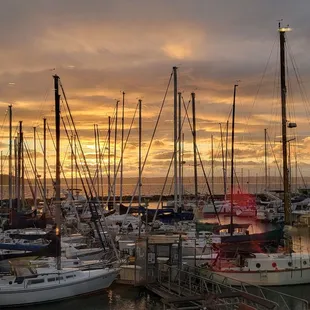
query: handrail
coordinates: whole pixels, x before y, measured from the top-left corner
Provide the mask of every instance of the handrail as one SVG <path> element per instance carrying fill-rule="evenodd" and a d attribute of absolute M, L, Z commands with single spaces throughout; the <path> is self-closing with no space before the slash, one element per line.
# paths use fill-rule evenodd
<path fill-rule="evenodd" d="M 180 296 L 181 290 L 185 291 L 187 289 L 191 292 L 204 291 L 202 290 L 208 291 L 207 284 L 211 284 L 214 289 L 218 292 L 221 293 L 223 289 L 228 289 L 235 292 L 239 292 L 248 296 L 249 298 L 255 296 L 257 302 L 265 300 L 274 305 L 276 305 L 276 309 L 288 310 L 292 309 L 291 305 L 294 304 L 294 309 L 303 310 L 309 309 L 307 300 L 303 299 L 280 292 L 272 290 L 268 288 L 252 285 L 245 282 L 239 281 L 239 285 L 235 286 L 229 285 L 227 280 L 230 278 L 220 275 L 221 281 L 216 280 L 212 277 L 214 272 L 210 271 L 210 276 L 204 276 L 200 274 L 200 270 L 193 267 L 193 271 L 180 269 L 175 266 L 165 265 L 165 271 L 158 269 L 157 281 L 164 286 L 166 286 L 171 292 L 171 283 L 179 287 L 176 292 Z M 251 292 L 251 288 L 257 289 L 255 292 Z M 174 278 L 172 275 L 172 271 L 174 271 Z M 183 278 L 181 280 L 181 273 Z"/>
<path fill-rule="evenodd" d="M 265 309 L 280 309 L 280 306 L 276 302 L 256 296 L 250 293 L 245 292 L 237 289 L 233 289 L 229 286 L 212 280 L 192 273 L 178 268 L 173 266 L 168 266 L 168 270 L 164 272 L 167 274 L 168 272 L 168 283 L 162 283 L 162 285 L 166 287 L 171 291 L 171 283 L 178 284 L 178 288 L 182 287 L 183 292 L 189 289 L 189 293 L 200 294 L 204 291 L 210 292 L 205 282 L 209 284 L 215 285 L 216 289 L 216 293 L 219 293 L 222 298 L 230 298 L 228 297 L 224 297 L 224 292 L 223 288 L 229 289 L 230 291 L 238 293 L 238 295 L 243 301 L 246 300 L 250 303 L 261 306 Z M 188 275 L 189 279 L 189 287 L 186 287 L 185 283 L 180 281 L 181 275 L 182 274 Z M 177 272 L 175 279 L 176 281 L 171 281 L 171 271 L 174 270 Z M 175 292 L 178 289 L 174 289 Z"/>
<path fill-rule="evenodd" d="M 294 296 L 281 292 L 273 290 L 269 288 L 260 286 L 253 284 L 248 283 L 237 279 L 228 277 L 217 273 L 210 270 L 210 272 L 208 269 L 208 273 L 209 273 L 213 276 L 215 273 L 217 278 L 223 278 L 223 281 L 229 279 L 233 280 L 235 282 L 239 283 L 239 284 L 235 286 L 243 288 L 245 292 L 248 292 L 247 288 L 254 288 L 258 290 L 264 296 L 265 296 L 264 291 L 273 294 L 277 294 L 277 295 L 282 297 L 283 298 L 285 297 L 303 302 L 308 305 L 308 301 L 304 299 Z M 200 271 L 199 268 L 191 267 L 196 270 Z M 234 286 L 227 284 L 228 286 L 233 287 L 235 287 Z M 308 306 L 305 308 L 308 309 Z"/>

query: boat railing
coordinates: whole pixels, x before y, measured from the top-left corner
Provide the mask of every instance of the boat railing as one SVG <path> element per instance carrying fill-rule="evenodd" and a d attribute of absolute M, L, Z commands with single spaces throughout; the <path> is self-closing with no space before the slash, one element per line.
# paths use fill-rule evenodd
<path fill-rule="evenodd" d="M 264 287 L 255 285 L 242 281 L 235 279 L 230 278 L 226 276 L 204 269 L 203 275 L 211 280 L 222 284 L 232 288 L 233 289 L 238 289 L 244 292 L 252 294 L 259 297 L 273 301 L 279 305 L 281 310 L 292 310 L 290 309 L 299 310 L 304 310 L 309 309 L 308 301 L 304 299 L 293 296 L 277 291 Z M 197 274 L 201 274 L 201 269 L 196 267 L 191 267 L 187 266 L 188 270 L 189 270 Z M 234 285 L 229 284 L 234 282 Z"/>

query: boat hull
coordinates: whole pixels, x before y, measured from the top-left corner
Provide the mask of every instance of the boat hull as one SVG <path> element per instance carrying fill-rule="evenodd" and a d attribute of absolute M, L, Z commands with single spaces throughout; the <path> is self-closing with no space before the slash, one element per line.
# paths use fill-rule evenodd
<path fill-rule="evenodd" d="M 61 281 L 55 285 L 49 285 L 45 283 L 46 285 L 39 284 L 35 285 L 30 285 L 24 284 L 24 287 L 20 287 L 15 289 L 4 289 L 1 286 L 0 293 L 0 307 L 16 307 L 57 301 L 82 295 L 93 293 L 109 287 L 116 278 L 119 269 L 108 270 L 102 269 L 100 270 L 79 271 L 84 273 L 83 277 L 67 281 Z"/>
<path fill-rule="evenodd" d="M 298 268 L 296 269 L 292 269 L 273 271 L 249 271 L 245 272 L 231 271 L 224 271 L 212 272 L 212 278 L 217 281 L 223 281 L 224 277 L 229 285 L 240 286 L 240 282 L 243 282 L 243 285 L 271 286 L 282 286 L 295 285 L 310 284 L 310 268 L 302 269 Z"/>

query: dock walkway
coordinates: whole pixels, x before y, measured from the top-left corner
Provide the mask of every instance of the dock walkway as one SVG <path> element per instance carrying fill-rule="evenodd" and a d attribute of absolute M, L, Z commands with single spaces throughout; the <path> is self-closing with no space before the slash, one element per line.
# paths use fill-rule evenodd
<path fill-rule="evenodd" d="M 288 295 L 277 292 L 271 290 L 242 283 L 237 287 L 228 285 L 225 279 L 221 282 L 216 281 L 210 276 L 201 276 L 197 271 L 189 270 L 182 270 L 174 266 L 164 265 L 148 270 L 148 274 L 146 288 L 161 297 L 165 308 L 166 309 L 182 310 L 189 309 L 193 310 L 198 309 L 250 309 L 267 310 L 271 309 L 292 310 L 309 310 L 308 302 L 304 300 Z"/>

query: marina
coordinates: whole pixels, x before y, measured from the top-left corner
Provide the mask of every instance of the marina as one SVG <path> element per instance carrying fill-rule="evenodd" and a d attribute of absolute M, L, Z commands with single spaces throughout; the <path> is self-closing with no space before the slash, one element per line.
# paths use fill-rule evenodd
<path fill-rule="evenodd" d="M 4 71 L 0 68 L 0 104 L 2 123 L 0 130 L 0 309 L 90 309 L 128 310 L 132 309 L 197 310 L 310 310 L 310 217 L 309 128 L 310 112 L 306 85 L 308 57 L 302 52 L 307 49 L 305 40 L 301 40 L 303 30 L 295 16 L 296 30 L 279 18 L 273 27 L 260 27 L 258 32 L 252 25 L 240 32 L 239 25 L 244 24 L 243 18 L 257 12 L 267 12 L 263 4 L 236 3 L 238 9 L 246 8 L 253 13 L 240 16 L 229 3 L 219 12 L 220 2 L 212 8 L 222 18 L 230 36 L 225 36 L 217 18 L 202 16 L 212 1 L 194 0 L 189 8 L 180 0 L 178 13 L 171 4 L 150 3 L 152 14 L 148 15 L 150 8 L 141 3 L 104 4 L 93 0 L 88 4 L 78 0 L 72 6 L 56 0 L 52 8 L 46 0 L 40 7 L 29 6 L 42 32 L 35 26 L 31 46 L 37 56 L 22 48 L 3 53 L 9 58 L 21 55 Z M 2 4 L 17 16 L 8 20 L 3 15 L 3 24 L 16 27 L 12 21 L 29 23 L 28 8 L 21 4 L 25 19 L 12 4 Z M 200 16 L 187 23 L 174 20 L 174 16 L 182 11 Z M 117 23 L 108 20 L 120 12 L 127 12 Z M 215 35 L 204 28 L 212 20 Z M 303 58 L 302 68 L 298 67 L 295 55 Z M 239 16 L 235 22 L 223 20 L 229 18 Z M 33 67 L 27 68 L 26 57 Z M 58 60 L 68 64 L 56 65 Z M 285 12 L 285 5 L 277 10 Z M 5 29 L 0 38 L 6 38 Z M 275 36 L 273 45 L 270 33 Z M 146 15 L 136 13 L 141 9 Z"/>

